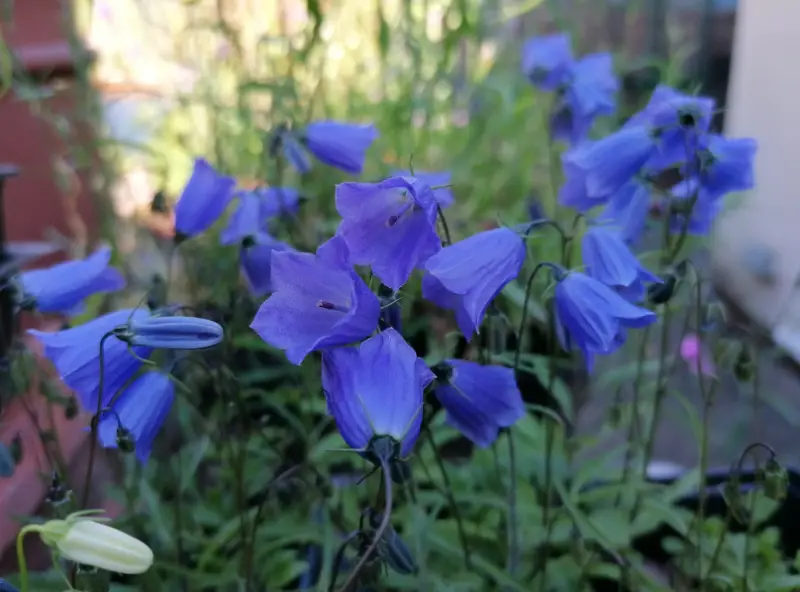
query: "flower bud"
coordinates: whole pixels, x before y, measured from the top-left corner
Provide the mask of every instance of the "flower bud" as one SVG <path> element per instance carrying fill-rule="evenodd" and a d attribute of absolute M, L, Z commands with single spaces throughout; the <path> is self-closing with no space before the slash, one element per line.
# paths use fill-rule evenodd
<path fill-rule="evenodd" d="M 221 342 L 223 335 L 223 328 L 215 322 L 194 317 L 174 316 L 152 316 L 139 320 L 133 320 L 128 326 L 123 329 L 124 334 L 119 337 L 131 345 L 167 349 L 180 349 L 185 350 L 209 348 Z"/>
<path fill-rule="evenodd" d="M 82 517 L 75 518 L 74 515 L 66 520 L 51 520 L 37 529 L 44 542 L 50 546 L 55 547 L 63 558 L 78 563 L 122 574 L 142 574 L 151 567 L 154 558 L 152 550 L 145 544 L 137 539 L 121 531 L 90 518 Z"/>
<path fill-rule="evenodd" d="M 768 460 L 763 470 L 762 475 L 764 486 L 764 493 L 766 497 L 775 501 L 783 501 L 786 497 L 789 484 L 789 478 L 787 470 L 780 465 L 774 458 Z"/>
<path fill-rule="evenodd" d="M 739 382 L 748 382 L 753 378 L 754 365 L 749 348 L 743 345 L 740 350 L 734 362 L 733 369 L 734 375 Z"/>
<path fill-rule="evenodd" d="M 671 299 L 674 294 L 677 283 L 677 276 L 674 274 L 667 274 L 662 284 L 653 283 L 648 286 L 648 300 L 653 304 L 665 304 Z"/>
<path fill-rule="evenodd" d="M 746 524 L 750 518 L 750 514 L 749 510 L 744 502 L 742 494 L 740 490 L 740 484 L 738 478 L 734 478 L 725 483 L 723 489 L 723 497 L 730 510 L 731 515 L 741 524 Z"/>
<path fill-rule="evenodd" d="M 130 453 L 135 451 L 136 446 L 135 439 L 131 431 L 119 425 L 116 432 L 116 444 L 118 449 L 123 453 Z"/>

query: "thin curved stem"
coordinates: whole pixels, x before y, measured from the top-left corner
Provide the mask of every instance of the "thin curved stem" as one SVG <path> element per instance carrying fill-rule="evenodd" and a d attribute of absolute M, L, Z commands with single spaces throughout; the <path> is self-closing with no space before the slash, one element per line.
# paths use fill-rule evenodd
<path fill-rule="evenodd" d="M 385 506 L 383 516 L 380 524 L 371 543 L 354 568 L 346 582 L 339 590 L 339 592 L 346 592 L 356 581 L 358 576 L 379 544 L 390 523 L 393 499 L 392 496 L 392 485 L 391 474 L 386 461 L 381 458 L 381 469 L 384 477 L 385 499 Z"/>
<path fill-rule="evenodd" d="M 527 320 L 528 304 L 530 299 L 534 280 L 540 269 L 544 267 L 556 268 L 552 263 L 547 262 L 543 262 L 536 265 L 527 282 L 523 304 L 519 330 L 517 334 L 517 341 L 513 368 L 515 376 L 519 369 L 519 365 L 522 351 L 522 338 Z"/>
<path fill-rule="evenodd" d="M 104 376 L 105 372 L 104 365 L 104 348 L 106 340 L 114 334 L 112 333 L 107 333 L 100 339 L 99 352 L 99 363 L 100 367 L 99 372 L 96 412 L 91 421 L 90 443 L 89 456 L 82 494 L 81 509 L 85 509 L 88 502 L 90 484 L 94 466 L 97 444 L 99 422 L 103 407 L 102 403 L 104 394 Z"/>
<path fill-rule="evenodd" d="M 517 526 L 517 505 L 516 494 L 517 486 L 516 455 L 513 437 L 509 429 L 507 432 L 507 438 L 509 462 L 509 480 L 508 503 L 508 511 L 509 515 L 508 522 L 508 573 L 513 578 L 519 562 L 519 546 Z"/>

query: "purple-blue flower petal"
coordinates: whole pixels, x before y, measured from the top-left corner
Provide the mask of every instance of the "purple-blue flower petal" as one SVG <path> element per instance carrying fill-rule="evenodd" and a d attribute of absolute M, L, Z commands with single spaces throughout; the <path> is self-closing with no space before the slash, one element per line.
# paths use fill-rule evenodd
<path fill-rule="evenodd" d="M 232 177 L 222 176 L 204 159 L 199 158 L 194 161 L 193 171 L 175 207 L 175 229 L 177 233 L 186 237 L 192 237 L 210 228 L 223 213 L 231 200 L 236 182 Z"/>
<path fill-rule="evenodd" d="M 367 150 L 378 137 L 378 133 L 374 125 L 361 125 L 331 121 L 320 121 L 309 124 L 306 128 L 304 134 L 305 147 L 321 162 L 350 174 L 356 175 L 362 173 Z"/>
<path fill-rule="evenodd" d="M 86 258 L 57 264 L 49 268 L 23 272 L 20 278 L 25 296 L 34 299 L 37 310 L 44 313 L 70 313 L 86 298 L 97 293 L 117 291 L 125 287 L 125 279 L 117 269 L 110 267 L 111 249 L 107 247 L 102 247 Z"/>
<path fill-rule="evenodd" d="M 535 37 L 528 39 L 523 43 L 521 65 L 524 74 L 532 84 L 545 91 L 554 91 L 568 79 L 573 60 L 570 35 L 563 33 L 558 33 L 549 36 Z"/>
<path fill-rule="evenodd" d="M 265 228 L 266 217 L 262 215 L 262 205 L 261 200 L 257 193 L 249 191 L 239 193 L 238 204 L 227 224 L 220 234 L 220 244 L 225 245 L 231 245 L 241 243 L 245 238 L 254 237 Z"/>
<path fill-rule="evenodd" d="M 447 421 L 478 446 L 487 447 L 496 439 L 500 428 L 510 427 L 525 415 L 525 407 L 512 369 L 500 366 L 484 366 L 473 362 L 461 360 L 448 360 L 447 364 L 451 367 L 452 373 L 447 382 L 437 386 L 435 393 L 447 413 Z"/>
<path fill-rule="evenodd" d="M 117 430 L 120 426 L 129 431 L 134 440 L 137 459 L 142 463 L 146 463 L 151 453 L 153 442 L 164 423 L 172 406 L 175 388 L 173 382 L 168 376 L 156 371 L 148 371 L 135 379 L 113 403 L 113 411 L 103 414 L 98 426 L 98 438 L 104 448 L 117 448 Z"/>
<path fill-rule="evenodd" d="M 271 271 L 272 253 L 276 251 L 294 250 L 291 246 L 270 236 L 263 231 L 253 237 L 252 244 L 242 245 L 240 253 L 240 266 L 251 294 L 256 297 L 262 296 L 272 291 Z"/>
<path fill-rule="evenodd" d="M 452 173 L 448 171 L 431 172 L 427 171 L 415 171 L 413 176 L 408 170 L 397 170 L 392 173 L 392 176 L 412 177 L 428 185 L 432 188 L 437 186 L 448 185 L 452 184 Z M 454 196 L 450 187 L 442 187 L 438 189 L 432 189 L 433 194 L 439 205 L 443 209 L 452 205 L 455 200 Z"/>
<path fill-rule="evenodd" d="M 343 183 L 336 186 L 336 207 L 342 218 L 338 233 L 345 239 L 353 264 L 371 266 L 373 273 L 386 285 L 394 290 L 400 289 L 406 282 L 414 269 L 440 250 L 441 244 L 436 231 L 437 203 L 429 186 L 414 179 L 405 177 L 392 177 L 379 183 Z"/>

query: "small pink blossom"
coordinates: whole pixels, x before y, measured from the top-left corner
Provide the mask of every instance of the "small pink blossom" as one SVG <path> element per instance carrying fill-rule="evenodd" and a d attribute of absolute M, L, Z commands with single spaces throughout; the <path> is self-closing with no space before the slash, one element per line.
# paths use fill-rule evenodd
<path fill-rule="evenodd" d="M 699 369 L 700 373 L 706 376 L 716 376 L 716 370 L 708 352 L 702 345 L 701 341 L 696 334 L 688 334 L 682 340 L 680 346 L 680 356 L 687 364 L 689 368 L 693 373 L 697 374 Z"/>

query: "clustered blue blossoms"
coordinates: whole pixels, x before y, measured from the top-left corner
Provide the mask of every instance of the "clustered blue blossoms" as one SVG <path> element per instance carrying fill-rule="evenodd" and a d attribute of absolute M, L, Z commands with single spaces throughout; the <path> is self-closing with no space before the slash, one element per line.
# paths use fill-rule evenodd
<path fill-rule="evenodd" d="M 590 370 L 595 355 L 615 352 L 625 341 L 626 329 L 643 327 L 656 321 L 654 313 L 638 306 L 647 294 L 647 284 L 658 285 L 662 281 L 642 265 L 630 249 L 639 243 L 651 219 L 660 217 L 668 232 L 678 237 L 707 233 L 723 208 L 725 194 L 753 188 L 753 162 L 757 143 L 752 139 L 729 139 L 710 131 L 715 108 L 714 99 L 686 95 L 662 84 L 655 89 L 648 104 L 615 132 L 599 140 L 589 137 L 594 117 L 613 113 L 618 84 L 614 81 L 608 54 L 594 54 L 576 62 L 572 57 L 569 36 L 560 34 L 530 39 L 523 48 L 522 67 L 531 82 L 542 90 L 558 92 L 553 122 L 553 137 L 567 139 L 572 146 L 561 156 L 565 181 L 559 192 L 559 203 L 584 215 L 589 223 L 581 244 L 584 272 L 557 272 L 559 282 L 555 290 L 556 332 L 563 348 L 581 351 Z M 655 181 L 670 171 L 678 173 L 680 181 L 668 190 L 659 189 Z"/>

